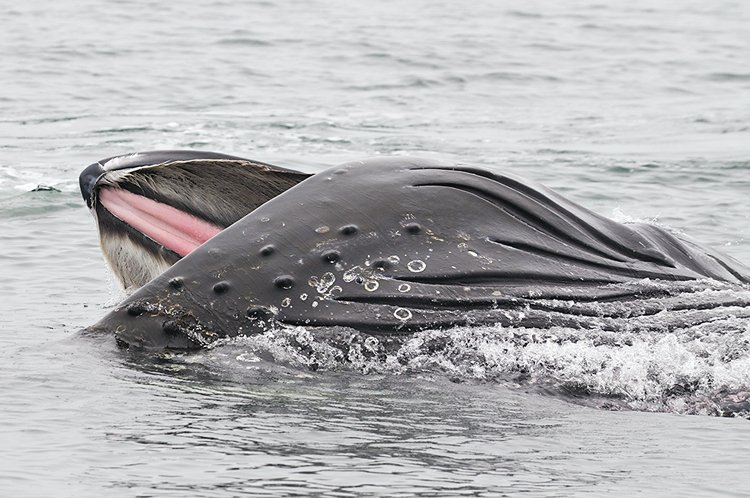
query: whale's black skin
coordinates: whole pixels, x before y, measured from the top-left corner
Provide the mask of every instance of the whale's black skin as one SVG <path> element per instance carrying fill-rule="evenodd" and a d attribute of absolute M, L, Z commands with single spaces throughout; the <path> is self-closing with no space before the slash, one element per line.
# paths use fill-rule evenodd
<path fill-rule="evenodd" d="M 242 158 L 213 152 L 171 150 L 167 151 L 154 151 L 111 157 L 89 165 L 80 175 L 79 180 L 82 195 L 97 221 L 103 252 L 115 275 L 125 288 L 136 288 L 142 286 L 179 260 L 180 256 L 116 218 L 99 203 L 98 194 L 102 187 L 121 188 L 176 208 L 222 228 L 227 227 L 270 199 L 310 176 L 305 173 Z"/>
<path fill-rule="evenodd" d="M 621 224 L 595 214 L 541 186 L 507 175 L 496 175 L 479 169 L 419 159 L 393 158 L 352 162 L 314 175 L 267 202 L 192 252 L 136 292 L 91 329 L 114 332 L 120 345 L 142 348 L 197 348 L 221 338 L 258 333 L 275 324 L 350 327 L 367 333 L 397 335 L 417 330 L 471 323 L 498 323 L 546 328 L 555 325 L 607 327 L 613 318 L 655 314 L 664 309 L 688 309 L 683 296 L 704 288 L 702 282 L 740 288 L 750 281 L 750 269 L 735 261 L 658 227 L 645 224 Z M 696 309 L 750 304 L 715 300 L 694 305 Z M 685 321 L 701 321 L 700 315 L 686 313 Z"/>

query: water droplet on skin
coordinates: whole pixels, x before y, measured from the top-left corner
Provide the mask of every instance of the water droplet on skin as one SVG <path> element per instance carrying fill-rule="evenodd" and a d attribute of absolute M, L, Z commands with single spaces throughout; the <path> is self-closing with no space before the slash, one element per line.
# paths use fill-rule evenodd
<path fill-rule="evenodd" d="M 409 284 L 403 283 L 404 284 L 400 284 L 398 288 L 399 292 L 403 292 L 401 293 L 407 292 L 411 290 L 411 286 Z"/>
<path fill-rule="evenodd" d="M 281 302 L 281 306 L 285 308 L 290 306 L 291 302 L 291 299 L 287 297 L 288 298 L 284 298 Z"/>
<path fill-rule="evenodd" d="M 270 218 L 268 217 L 262 217 L 260 221 L 264 223 L 266 223 L 270 221 Z"/>
<path fill-rule="evenodd" d="M 319 302 L 317 301 L 313 301 L 312 303 L 312 307 L 314 308 L 318 306 L 319 304 Z"/>
<path fill-rule="evenodd" d="M 407 264 L 407 268 L 412 272 L 417 273 L 424 271 L 426 267 L 426 265 L 423 261 L 419 260 L 412 260 Z"/>
<path fill-rule="evenodd" d="M 307 300 L 308 296 L 308 294 L 304 293 L 300 295 L 300 300 L 305 301 Z"/>
<path fill-rule="evenodd" d="M 317 228 L 314 231 L 320 234 L 324 234 L 329 232 L 330 230 L 331 229 L 327 226 L 321 226 Z"/>
<path fill-rule="evenodd" d="M 478 253 L 474 252 L 476 251 L 471 250 L 467 251 L 469 255 L 470 255 L 474 257 L 478 257 Z"/>
<path fill-rule="evenodd" d="M 397 308 L 394 312 L 393 314 L 395 318 L 402 321 L 406 321 L 412 318 L 412 314 L 410 310 L 403 308 Z"/>
<path fill-rule="evenodd" d="M 369 292 L 373 292 L 378 289 L 379 285 L 379 283 L 375 280 L 368 280 L 364 285 L 365 290 Z"/>

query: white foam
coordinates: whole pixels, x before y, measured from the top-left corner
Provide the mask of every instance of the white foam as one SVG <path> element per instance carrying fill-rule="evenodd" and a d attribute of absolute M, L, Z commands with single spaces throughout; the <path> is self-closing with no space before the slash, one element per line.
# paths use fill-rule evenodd
<path fill-rule="evenodd" d="M 272 358 L 274 362 L 300 369 L 330 370 L 349 369 L 362 372 L 399 375 L 429 372 L 446 374 L 452 378 L 544 388 L 545 392 L 566 396 L 572 392 L 596 405 L 654 411 L 720 414 L 726 405 L 750 399 L 750 321 L 727 315 L 700 325 L 666 332 L 630 333 L 564 328 L 534 329 L 493 326 L 461 327 L 415 333 L 395 349 L 388 348 L 378 339 L 346 329 L 308 329 L 304 327 L 284 327 L 255 336 L 226 341 L 214 347 L 236 349 L 235 354 L 261 358 Z"/>

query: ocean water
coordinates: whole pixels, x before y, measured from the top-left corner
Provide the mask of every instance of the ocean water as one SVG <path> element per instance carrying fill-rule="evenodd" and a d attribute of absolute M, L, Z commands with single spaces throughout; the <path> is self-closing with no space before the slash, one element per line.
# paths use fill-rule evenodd
<path fill-rule="evenodd" d="M 602 495 L 746 496 L 750 488 L 747 460 L 750 449 L 750 323 L 728 311 L 706 326 L 618 339 L 602 332 L 514 330 L 491 326 L 419 333 L 395 356 L 380 360 L 360 343 L 343 359 L 301 327 L 234 341 L 194 354 L 145 355 L 118 350 L 112 338 L 81 335 L 123 297 L 100 256 L 95 226 L 77 191 L 77 173 L 97 159 L 134 151 L 172 148 L 213 150 L 312 172 L 343 162 L 373 155 L 412 155 L 460 161 L 542 182 L 587 207 L 618 220 L 647 220 L 681 231 L 750 265 L 750 3 L 728 1 L 397 2 L 293 1 L 35 1 L 1 6 L 0 188 L 0 496 L 26 496 L 447 495 L 597 496 Z"/>

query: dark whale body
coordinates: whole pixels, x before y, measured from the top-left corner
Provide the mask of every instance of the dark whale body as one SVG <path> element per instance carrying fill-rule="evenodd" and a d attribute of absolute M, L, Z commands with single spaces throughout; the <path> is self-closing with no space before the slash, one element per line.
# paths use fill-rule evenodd
<path fill-rule="evenodd" d="M 369 334 L 397 336 L 417 330 L 467 324 L 496 323 L 525 327 L 603 327 L 670 309 L 686 310 L 679 320 L 699 322 L 704 309 L 750 305 L 735 298 L 701 300 L 701 291 L 707 287 L 740 288 L 750 281 L 750 270 L 732 259 L 650 224 L 621 224 L 597 215 L 543 187 L 508 175 L 496 175 L 483 170 L 420 159 L 392 158 L 349 163 L 316 174 L 254 209 L 251 213 L 219 233 L 130 296 L 91 329 L 115 333 L 119 345 L 143 348 L 197 348 L 222 338 L 260 333 L 276 325 L 304 325 L 310 327 L 349 327 Z"/>

